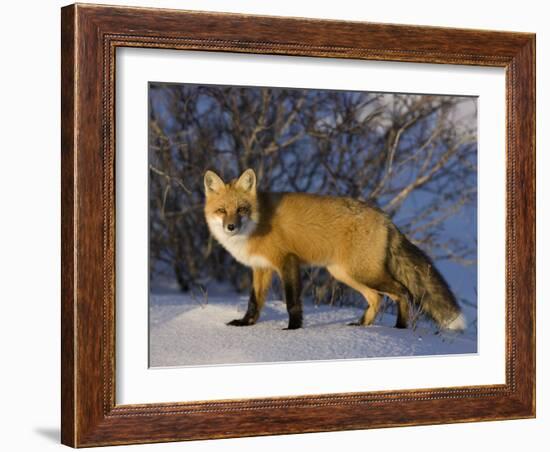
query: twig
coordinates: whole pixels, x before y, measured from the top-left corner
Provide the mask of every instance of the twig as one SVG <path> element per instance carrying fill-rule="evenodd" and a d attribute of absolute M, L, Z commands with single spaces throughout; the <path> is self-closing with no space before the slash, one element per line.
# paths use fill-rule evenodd
<path fill-rule="evenodd" d="M 176 177 L 170 175 L 157 168 L 150 164 L 149 169 L 155 173 L 165 178 L 170 182 L 174 182 L 189 194 L 193 193 L 191 190 L 186 187 L 182 180 Z"/>

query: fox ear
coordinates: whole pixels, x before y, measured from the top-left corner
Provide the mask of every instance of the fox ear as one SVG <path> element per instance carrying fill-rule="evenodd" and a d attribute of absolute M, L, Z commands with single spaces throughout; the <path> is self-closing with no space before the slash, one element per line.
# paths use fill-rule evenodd
<path fill-rule="evenodd" d="M 244 171 L 237 181 L 236 186 L 242 190 L 246 192 L 256 192 L 256 176 L 254 170 L 250 168 Z"/>
<path fill-rule="evenodd" d="M 218 193 L 225 185 L 223 181 L 217 174 L 212 171 L 208 170 L 204 175 L 204 179 L 205 193 L 207 196 L 212 193 Z"/>

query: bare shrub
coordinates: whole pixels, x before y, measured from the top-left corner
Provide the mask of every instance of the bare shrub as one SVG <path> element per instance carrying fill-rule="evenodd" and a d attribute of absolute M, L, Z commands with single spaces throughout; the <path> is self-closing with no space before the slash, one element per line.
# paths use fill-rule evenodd
<path fill-rule="evenodd" d="M 229 282 L 239 291 L 249 289 L 250 275 L 210 238 L 203 216 L 203 174 L 208 169 L 214 169 L 227 180 L 236 176 L 250 166 L 256 170 L 261 189 L 276 191 L 302 191 L 349 196 L 376 204 L 390 215 L 402 231 L 436 261 L 451 260 L 466 265 L 475 263 L 476 246 L 475 237 L 450 231 L 446 227 L 459 216 L 475 210 L 477 191 L 477 140 L 475 99 L 465 97 L 292 89 L 210 86 L 151 83 L 149 89 L 149 154 L 150 274 L 154 282 L 160 277 L 175 279 L 183 291 L 215 281 Z M 317 270 L 304 274 L 304 293 L 318 303 L 358 303 L 360 299 L 349 290 L 339 286 L 325 271 Z"/>

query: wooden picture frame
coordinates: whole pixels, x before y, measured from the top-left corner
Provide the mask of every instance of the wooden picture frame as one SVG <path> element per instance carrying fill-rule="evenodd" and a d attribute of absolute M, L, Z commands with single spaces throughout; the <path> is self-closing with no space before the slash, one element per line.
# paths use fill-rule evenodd
<path fill-rule="evenodd" d="M 225 14 L 76 4 L 62 8 L 62 344 L 61 348 L 62 402 L 62 443 L 76 447 L 311 432 L 535 417 L 535 38 L 534 34 Z M 506 383 L 499 385 L 335 394 L 201 402 L 180 402 L 140 405 L 116 405 L 115 400 L 115 204 L 115 51 L 119 46 L 340 58 L 503 67 L 506 73 Z"/>

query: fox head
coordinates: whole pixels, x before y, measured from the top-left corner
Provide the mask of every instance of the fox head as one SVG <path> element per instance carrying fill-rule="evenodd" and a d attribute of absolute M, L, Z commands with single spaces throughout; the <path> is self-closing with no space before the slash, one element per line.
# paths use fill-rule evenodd
<path fill-rule="evenodd" d="M 206 199 L 205 204 L 205 214 L 208 224 L 214 235 L 234 236 L 238 235 L 248 235 L 253 232 L 259 220 L 256 186 L 256 175 L 252 169 L 246 169 L 239 178 L 233 180 L 226 184 L 214 171 L 207 171 L 204 176 L 204 182 Z"/>

